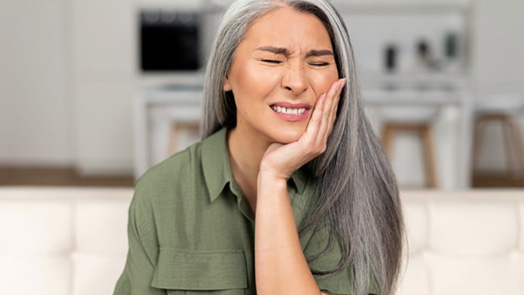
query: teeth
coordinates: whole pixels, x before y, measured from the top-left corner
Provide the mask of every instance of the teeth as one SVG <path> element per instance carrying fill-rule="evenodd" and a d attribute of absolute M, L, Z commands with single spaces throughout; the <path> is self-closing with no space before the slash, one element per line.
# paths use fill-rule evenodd
<path fill-rule="evenodd" d="M 278 113 L 294 115 L 301 115 L 305 113 L 306 109 L 304 108 L 288 108 L 277 106 L 273 106 L 272 109 Z"/>

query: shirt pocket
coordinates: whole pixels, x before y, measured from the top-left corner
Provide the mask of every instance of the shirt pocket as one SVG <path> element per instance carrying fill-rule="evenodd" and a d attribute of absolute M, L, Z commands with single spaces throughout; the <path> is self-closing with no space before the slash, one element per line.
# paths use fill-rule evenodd
<path fill-rule="evenodd" d="M 167 290 L 167 294 L 172 295 L 203 295 L 207 294 L 222 295 L 242 295 L 248 286 L 247 269 L 245 255 L 243 250 L 230 250 L 200 251 L 172 248 L 160 247 L 158 263 L 153 276 L 152 285 L 153 287 Z"/>

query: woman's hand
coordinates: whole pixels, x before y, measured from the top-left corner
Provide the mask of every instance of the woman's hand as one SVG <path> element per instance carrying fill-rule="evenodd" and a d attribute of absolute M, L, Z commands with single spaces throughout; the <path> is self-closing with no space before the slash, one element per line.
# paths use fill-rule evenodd
<path fill-rule="evenodd" d="M 305 131 L 298 141 L 287 144 L 274 143 L 268 147 L 261 161 L 259 176 L 262 174 L 268 174 L 279 179 L 288 179 L 294 171 L 298 170 L 302 166 L 318 156 L 326 150 L 327 140 L 333 128 L 336 116 L 340 94 L 346 82 L 346 79 L 340 79 L 333 83 L 328 92 L 320 97 L 315 105 L 312 115 Z"/>

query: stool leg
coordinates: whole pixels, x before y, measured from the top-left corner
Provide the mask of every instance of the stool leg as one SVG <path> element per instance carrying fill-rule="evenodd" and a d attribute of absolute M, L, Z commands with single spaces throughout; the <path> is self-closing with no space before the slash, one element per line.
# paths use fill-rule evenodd
<path fill-rule="evenodd" d="M 396 131 L 395 127 L 389 124 L 385 124 L 383 128 L 382 137 L 382 143 L 387 156 L 390 160 L 390 162 L 392 158 L 391 143 L 392 139 L 394 136 Z"/>
<path fill-rule="evenodd" d="M 489 119 L 485 118 L 481 117 L 482 118 L 477 118 L 475 124 L 474 138 L 473 155 L 473 161 L 472 174 L 473 180 L 477 175 L 478 167 L 478 163 L 480 155 L 481 150 L 481 146 L 484 134 L 485 126 L 488 120 Z"/>
<path fill-rule="evenodd" d="M 520 165 L 520 185 L 524 187 L 524 143 L 521 136 L 520 129 L 517 124 L 513 118 L 507 118 L 508 122 L 511 129 L 512 129 L 513 133 L 514 144 L 516 157 L 519 161 L 518 165 Z"/>
<path fill-rule="evenodd" d="M 512 140 L 512 133 L 516 133 L 512 130 L 511 119 L 505 115 L 500 117 L 500 123 L 502 128 L 502 132 L 504 136 L 505 155 L 506 159 L 507 173 L 508 177 L 512 182 L 514 179 L 513 172 L 516 172 L 518 175 L 517 168 L 517 163 L 513 160 L 514 150 L 513 152 L 514 145 L 511 143 L 516 143 L 515 140 Z"/>
<path fill-rule="evenodd" d="M 427 186 L 431 188 L 435 188 L 438 186 L 436 173 L 436 169 L 433 146 L 433 136 L 432 131 L 430 126 L 426 125 L 421 128 L 424 141 L 423 146 L 424 146 L 426 174 L 427 182 Z"/>

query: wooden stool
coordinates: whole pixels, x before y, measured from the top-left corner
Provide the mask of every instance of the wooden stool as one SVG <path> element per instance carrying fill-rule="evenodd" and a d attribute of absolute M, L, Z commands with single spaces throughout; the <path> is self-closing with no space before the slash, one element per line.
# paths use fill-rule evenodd
<path fill-rule="evenodd" d="M 518 186 L 524 186 L 524 147 L 519 127 L 513 116 L 511 114 L 503 113 L 494 113 L 490 114 L 483 114 L 478 116 L 475 121 L 474 145 L 473 150 L 473 161 L 472 176 L 474 180 L 478 175 L 478 164 L 482 141 L 484 135 L 485 127 L 488 123 L 493 123 L 500 122 L 504 136 L 504 140 L 506 163 L 506 173 L 507 177 L 505 180 L 515 184 Z M 520 176 L 519 174 L 518 167 L 520 167 Z"/>
<path fill-rule="evenodd" d="M 506 177 L 499 179 L 511 184 L 509 186 L 524 186 L 524 149 L 521 134 L 517 123 L 514 119 L 523 114 L 524 108 L 524 96 L 517 94 L 503 94 L 480 100 L 475 103 L 475 125 L 472 167 L 472 177 L 474 181 L 480 175 L 477 171 L 481 145 L 485 127 L 488 123 L 497 122 L 501 124 L 504 137 L 505 155 L 507 163 L 506 172 Z M 520 165 L 520 177 L 517 170 Z"/>
<path fill-rule="evenodd" d="M 171 155 L 179 151 L 187 146 L 187 143 L 181 142 L 181 137 L 185 134 L 189 134 L 197 137 L 200 132 L 200 124 L 191 122 L 176 122 L 171 125 L 171 131 L 168 150 L 168 155 Z"/>
<path fill-rule="evenodd" d="M 438 186 L 433 146 L 433 136 L 431 126 L 429 123 L 385 123 L 382 135 L 382 140 L 385 151 L 390 160 L 392 156 L 391 143 L 396 133 L 401 132 L 414 132 L 418 134 L 423 141 L 422 144 L 424 155 L 426 182 L 426 187 L 435 188 Z"/>

